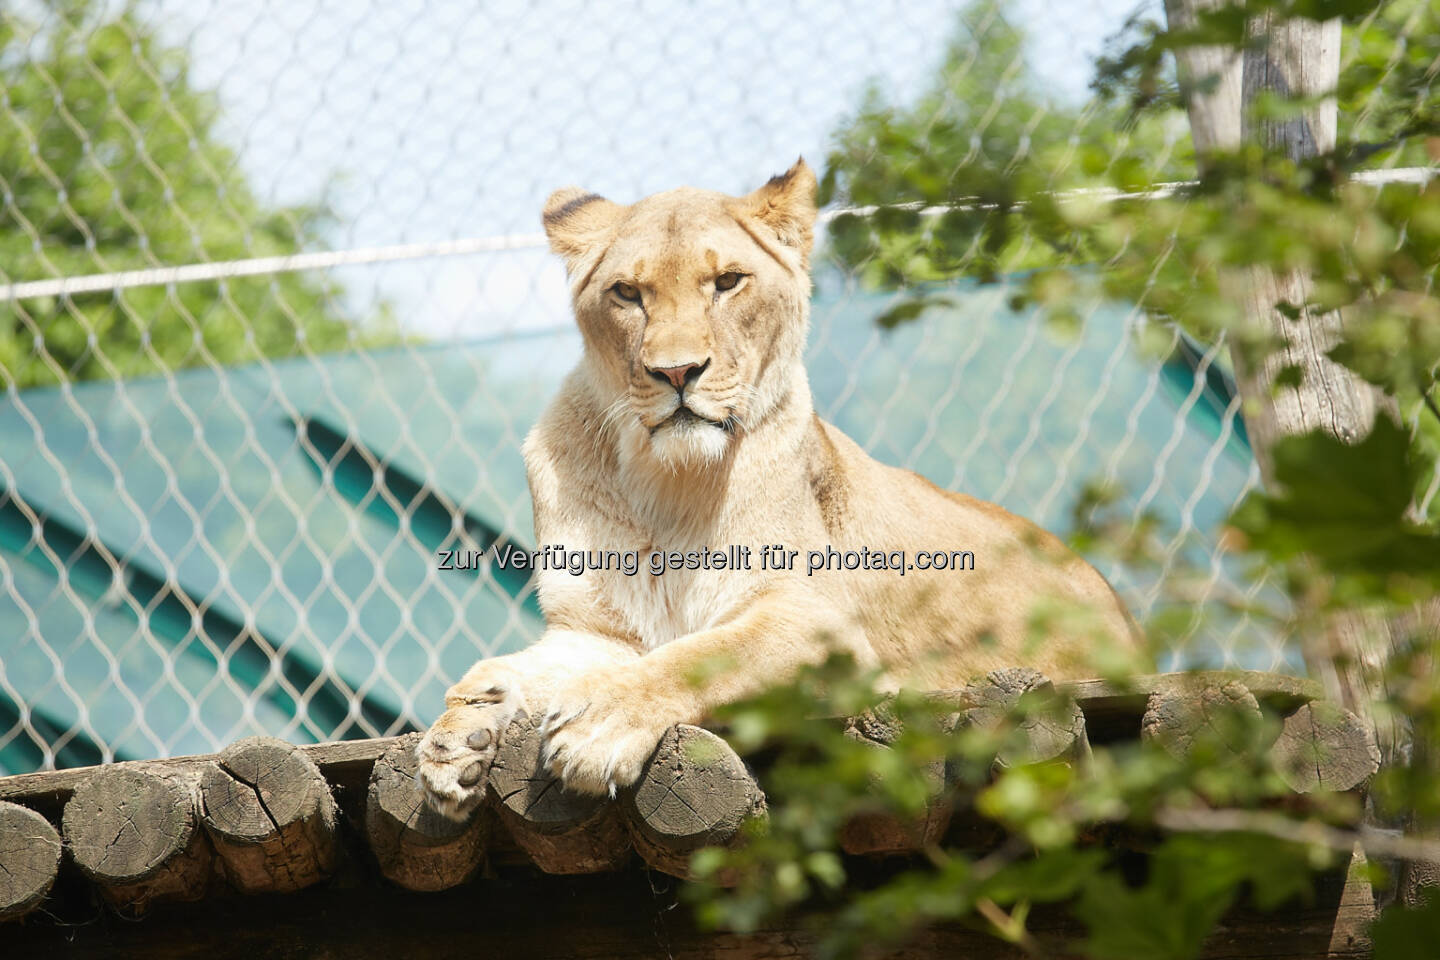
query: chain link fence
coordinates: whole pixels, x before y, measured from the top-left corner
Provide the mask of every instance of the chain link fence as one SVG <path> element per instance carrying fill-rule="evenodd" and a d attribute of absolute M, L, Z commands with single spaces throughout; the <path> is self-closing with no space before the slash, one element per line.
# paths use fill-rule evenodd
<path fill-rule="evenodd" d="M 551 189 L 573 182 L 623 201 L 684 183 L 743 193 L 803 153 L 819 167 L 837 131 L 875 98 L 957 111 L 943 91 L 979 86 L 985 101 L 964 104 L 977 152 L 1003 124 L 1020 133 L 1085 119 L 1092 57 L 1134 12 L 1133 2 L 693 3 L 248 2 L 33 0 L 0 10 L 0 773 L 211 750 L 251 732 L 303 741 L 386 735 L 427 725 L 447 685 L 475 659 L 524 646 L 542 627 L 530 583 L 499 570 L 444 569 L 439 552 L 533 539 L 519 442 L 579 352 L 561 268 L 537 234 L 539 205 Z M 1195 344 L 1129 305 L 1097 301 L 1066 337 L 1009 306 L 1006 284 L 952 284 L 956 304 L 888 331 L 875 323 L 903 294 L 878 291 L 828 257 L 821 240 L 808 356 L 818 408 L 879 458 L 1004 505 L 1064 534 L 1086 485 L 1102 480 L 1125 492 L 1116 506 L 1133 524 L 1154 523 L 1160 569 L 1101 566 L 1139 617 L 1182 579 L 1197 604 L 1218 596 L 1240 611 L 1270 592 L 1216 546 L 1223 516 L 1258 481 L 1219 344 Z M 1169 663 L 1298 669 L 1295 651 L 1244 615 L 1201 621 Z M 998 69 L 989 42 L 1003 26 L 1024 41 Z"/>

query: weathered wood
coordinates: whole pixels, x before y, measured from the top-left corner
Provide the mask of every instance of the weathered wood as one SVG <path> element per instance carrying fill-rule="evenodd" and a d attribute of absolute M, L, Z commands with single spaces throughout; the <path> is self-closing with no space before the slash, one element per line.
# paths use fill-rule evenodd
<path fill-rule="evenodd" d="M 1250 27 L 1253 41 L 1243 53 L 1195 48 L 1178 53 L 1182 87 L 1219 66 L 1219 83 L 1211 94 L 1186 97 L 1192 134 L 1202 169 L 1210 152 L 1237 149 L 1246 138 L 1297 162 L 1335 148 L 1338 118 L 1335 99 L 1327 96 L 1339 83 L 1340 21 L 1285 20 L 1272 13 L 1257 15 Z M 1311 300 L 1311 278 L 1297 271 L 1285 275 L 1258 270 L 1227 278 L 1234 297 L 1257 328 L 1273 330 L 1282 346 L 1257 367 L 1238 345 L 1232 352 L 1241 394 L 1246 403 L 1246 426 L 1267 486 L 1275 485 L 1269 450 L 1277 438 L 1320 429 L 1348 442 L 1357 442 L 1369 434 L 1378 411 L 1395 412 L 1393 400 L 1326 355 L 1344 328 L 1341 313 L 1306 310 L 1293 322 L 1276 308 L 1277 304 L 1303 305 Z M 1304 638 L 1306 660 L 1312 672 L 1323 680 L 1329 696 L 1373 726 L 1376 740 L 1387 759 L 1399 751 L 1405 735 L 1399 723 L 1377 722 L 1370 705 L 1384 697 L 1379 678 L 1392 641 L 1390 627 L 1380 618 L 1359 611 L 1332 617 L 1323 631 L 1313 631 Z M 1264 93 L 1313 98 L 1305 109 L 1280 120 L 1262 117 L 1247 109 Z M 1167 0 L 1166 9 L 1172 30 L 1193 25 L 1198 11 L 1219 5 L 1219 0 Z M 1272 389 L 1281 370 L 1294 367 L 1303 373 L 1299 385 Z"/>
<path fill-rule="evenodd" d="M 1199 683 L 1215 682 L 1219 678 L 1236 679 L 1247 685 L 1262 703 L 1270 702 L 1279 712 L 1287 712 L 1299 703 L 1324 696 L 1318 683 L 1304 678 L 1250 671 L 1196 671 L 1191 673 L 1146 675 L 1121 684 L 1097 679 L 1056 684 L 1058 689 L 1074 698 L 1087 716 L 1087 729 L 1117 721 L 1137 725 L 1151 691 L 1180 677 Z M 318 766 L 329 782 L 365 786 L 374 761 L 400 738 L 388 737 L 297 746 Z M 103 767 L 89 766 L 0 777 L 0 799 L 59 812 L 78 786 Z M 214 754 L 108 764 L 102 768 L 136 768 L 148 771 L 198 775 Z M 961 710 L 966 705 L 963 690 L 940 691 L 934 695 Z"/>
<path fill-rule="evenodd" d="M 1312 279 L 1299 271 L 1279 273 L 1258 269 L 1223 278 L 1253 327 L 1275 333 L 1281 347 L 1256 364 L 1236 339 L 1232 354 L 1237 382 L 1246 406 L 1246 426 L 1267 487 L 1275 486 L 1271 448 L 1277 438 L 1319 429 L 1350 443 L 1368 435 L 1380 410 L 1395 414 L 1395 402 L 1327 355 L 1343 331 L 1343 315 L 1304 308 L 1294 321 L 1277 309 L 1278 304 L 1303 305 L 1312 301 Z M 1339 21 L 1286 20 L 1268 11 L 1251 21 L 1252 41 L 1242 56 L 1240 98 L 1234 97 L 1234 60 L 1227 61 L 1219 98 L 1191 97 L 1186 102 L 1202 171 L 1211 150 L 1234 150 L 1247 138 L 1296 162 L 1335 148 L 1338 125 L 1337 104 L 1329 95 L 1338 85 L 1341 31 Z M 1303 637 L 1303 652 L 1311 672 L 1323 681 L 1330 698 L 1355 713 L 1370 730 L 1385 763 L 1404 754 L 1407 733 L 1401 718 L 1383 719 L 1371 707 L 1384 699 L 1384 665 L 1397 640 L 1391 623 L 1371 611 L 1355 610 L 1326 617 L 1323 630 L 1311 630 Z M 1310 98 L 1306 108 L 1282 120 L 1265 118 L 1246 108 L 1268 93 Z M 1198 9 L 1215 4 L 1217 0 L 1166 0 L 1172 28 L 1188 26 Z M 1299 385 L 1274 389 L 1281 370 L 1300 370 Z M 1181 82 L 1193 66 L 1194 53 L 1181 53 Z"/>
<path fill-rule="evenodd" d="M 1327 957 L 1358 955 L 1370 956 L 1373 946 L 1369 933 L 1369 928 L 1377 913 L 1367 858 L 1362 846 L 1357 843 L 1354 847 L 1342 890 L 1328 947 Z"/>
<path fill-rule="evenodd" d="M 34 811 L 15 804 L 0 802 L 0 921 L 18 919 L 39 906 L 51 889 L 56 877 L 62 850 L 59 834 L 46 819 Z"/>
<path fill-rule="evenodd" d="M 636 849 L 650 866 L 677 877 L 688 876 L 691 853 L 704 846 L 728 846 L 741 841 L 744 822 L 766 813 L 765 795 L 741 759 L 721 737 L 701 728 L 682 724 L 669 729 L 644 769 L 639 781 L 626 797 L 627 821 Z"/>
<path fill-rule="evenodd" d="M 328 785 L 317 766 L 294 746 L 272 737 L 248 737 L 228 746 L 201 772 L 201 812 L 206 830 L 218 856 L 223 874 L 235 888 L 247 893 L 294 891 L 322 880 L 333 872 L 337 855 L 337 810 Z"/>
<path fill-rule="evenodd" d="M 374 763 L 369 783 L 365 816 L 366 836 L 383 875 L 398 884 L 411 890 L 432 892 L 461 884 L 474 873 L 484 856 L 489 820 L 483 809 L 475 812 L 467 821 L 456 821 L 437 812 L 426 803 L 417 779 L 418 756 L 415 749 L 423 735 L 415 733 L 400 738 Z"/>
<path fill-rule="evenodd" d="M 954 811 L 949 792 L 946 788 L 944 763 L 928 765 L 924 775 L 933 783 L 932 794 L 923 812 L 914 818 L 903 818 L 887 811 L 862 812 L 853 816 L 842 825 L 838 835 L 839 846 L 845 853 L 855 855 L 880 855 L 912 852 L 940 842 L 951 823 Z M 874 744 L 874 749 L 889 749 Z"/>
<path fill-rule="evenodd" d="M 1240 51 L 1230 47 L 1205 45 L 1176 50 L 1177 72 L 1181 97 L 1187 108 L 1195 151 L 1203 167 L 1207 155 L 1218 149 L 1232 149 L 1239 144 L 1241 134 L 1242 58 Z M 1201 12 L 1224 6 L 1233 0 L 1166 0 L 1165 7 L 1169 27 L 1173 31 L 1194 29 Z"/>
<path fill-rule="evenodd" d="M 510 724 L 491 768 L 487 783 L 492 804 L 513 839 L 541 869 L 548 873 L 569 874 L 598 872 L 616 869 L 631 857 L 630 847 L 617 806 L 603 798 L 579 795 L 563 788 L 557 777 L 543 767 L 538 719 L 522 714 Z"/>
<path fill-rule="evenodd" d="M 0 777 L 0 799 L 34 805 L 54 806 L 57 810 L 69 800 L 77 787 L 101 769 L 140 769 L 148 772 L 197 776 L 216 755 L 205 754 L 43 771 Z M 385 752 L 398 737 L 380 738 L 301 745 L 297 748 L 316 764 L 330 783 L 357 780 L 363 784 L 375 759 Z"/>
<path fill-rule="evenodd" d="M 1158 692 L 1198 692 L 1209 686 L 1220 686 L 1234 682 L 1244 685 L 1262 705 L 1280 715 L 1288 714 L 1303 703 L 1324 696 L 1323 688 L 1316 682 L 1304 677 L 1255 671 L 1208 670 L 1147 675 L 1116 681 L 1096 679 L 1068 682 L 1056 686 L 1061 692 L 1074 698 L 1085 714 L 1087 734 L 1092 742 L 1132 738 L 1140 734 L 1140 725 L 1151 696 Z"/>
<path fill-rule="evenodd" d="M 1050 761 L 1077 761 L 1089 756 L 1090 751 L 1083 712 L 1073 699 L 1056 690 L 1050 680 L 1031 668 L 1009 668 L 990 672 L 982 679 L 966 688 L 968 702 L 974 704 L 962 713 L 960 722 L 986 729 L 994 729 L 1016 714 L 1024 699 L 1028 704 L 1044 697 L 1051 702 L 1038 709 L 1025 711 L 1016 727 L 1017 739 L 1001 747 L 995 759 L 996 766 L 1007 767 Z"/>
<path fill-rule="evenodd" d="M 1287 785 L 1300 794 L 1321 791 L 1346 791 L 1364 784 L 1379 769 L 1381 758 L 1370 728 L 1353 713 L 1327 701 L 1315 701 L 1301 707 L 1284 721 L 1281 732 L 1270 752 L 1275 768 Z"/>
<path fill-rule="evenodd" d="M 1238 757 L 1254 750 L 1262 713 L 1255 696 L 1240 682 L 1230 681 L 1220 685 L 1207 685 L 1197 691 L 1175 688 L 1155 692 L 1150 697 L 1141 724 L 1142 739 L 1156 742 L 1174 757 L 1185 758 L 1199 745 L 1222 756 Z"/>
<path fill-rule="evenodd" d="M 1236 284 L 1237 295 L 1250 318 L 1275 332 L 1280 345 L 1257 365 L 1239 349 L 1234 354 L 1237 381 L 1246 403 L 1246 426 L 1267 486 L 1276 484 L 1269 450 L 1279 438 L 1322 430 L 1350 444 L 1366 438 L 1381 410 L 1399 421 L 1395 400 L 1327 355 L 1343 335 L 1344 319 L 1340 311 L 1323 312 L 1302 306 L 1300 318 L 1292 320 L 1276 309 L 1279 304 L 1304 305 L 1314 300 L 1313 279 L 1301 270 L 1279 273 L 1257 268 Z M 1243 72 L 1242 137 L 1297 162 L 1334 149 L 1339 115 L 1332 94 L 1338 82 L 1341 30 L 1339 21 L 1286 20 L 1268 12 L 1252 20 L 1251 34 L 1262 39 L 1245 50 Z M 1369 611 L 1353 610 L 1327 617 L 1324 629 L 1308 631 L 1303 637 L 1304 653 L 1312 672 L 1325 682 L 1330 697 L 1368 723 L 1385 759 L 1400 752 L 1406 737 L 1402 724 L 1378 719 L 1371 706 L 1385 698 L 1382 675 L 1393 642 L 1389 623 Z M 1280 120 L 1262 116 L 1249 108 L 1265 93 L 1312 98 L 1308 107 Z M 1291 368 L 1302 372 L 1298 385 L 1275 388 L 1276 378 Z"/>
<path fill-rule="evenodd" d="M 205 894 L 211 873 L 212 851 L 200 825 L 196 799 L 197 789 L 194 778 L 117 767 L 100 769 L 76 789 L 63 814 L 63 835 L 76 863 L 112 904 L 139 914 L 153 901 L 168 899 L 197 899 Z"/>

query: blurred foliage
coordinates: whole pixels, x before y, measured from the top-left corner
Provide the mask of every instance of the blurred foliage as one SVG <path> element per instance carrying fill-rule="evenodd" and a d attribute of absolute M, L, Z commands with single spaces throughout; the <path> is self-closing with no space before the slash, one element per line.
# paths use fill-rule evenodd
<path fill-rule="evenodd" d="M 267 206 L 247 183 L 235 153 L 217 134 L 219 110 L 214 95 L 191 84 L 189 51 L 167 40 L 131 3 L 119 6 L 94 0 L 47 0 L 28 18 L 16 9 L 0 10 L 0 281 L 13 282 L 131 269 L 294 253 L 314 244 L 328 220 L 323 206 Z M 18 388 L 74 380 L 135 376 L 205 364 L 231 364 L 331 350 L 395 337 L 387 309 L 364 326 L 345 316 L 340 287 L 312 272 L 87 294 L 0 304 L 0 385 Z"/>
<path fill-rule="evenodd" d="M 1032 764 L 996 760 L 1024 756 L 1026 721 L 1057 716 L 1063 704 L 1055 690 L 1028 693 L 1000 723 L 973 723 L 931 698 L 907 691 L 887 698 L 876 693 L 876 679 L 839 654 L 790 685 L 731 707 L 724 714 L 731 742 L 743 753 L 768 748 L 774 752 L 763 778 L 771 806 L 768 821 L 754 821 L 742 846 L 698 851 L 691 865 L 701 879 L 686 889 L 704 922 L 750 932 L 795 907 L 820 941 L 822 956 L 847 957 L 902 942 L 927 924 L 962 922 L 1037 952 L 1079 948 L 1092 957 L 1192 958 L 1223 912 L 1240 901 L 1268 911 L 1309 896 L 1311 871 L 1339 865 L 1335 853 L 1253 834 L 1155 835 L 1152 825 L 1157 811 L 1219 806 L 1249 808 L 1276 801 L 1289 792 L 1259 749 L 1235 749 L 1274 739 L 1274 720 L 1219 712 L 1182 760 L 1149 740 L 1097 746 L 1086 760 Z M 840 831 L 853 816 L 887 814 L 912 823 L 942 790 L 931 772 L 941 762 L 966 822 L 946 836 L 969 836 L 968 852 L 939 842 L 923 848 L 921 857 L 884 868 L 840 855 Z M 1034 905 L 1064 902 L 1088 931 L 1079 945 L 1029 931 L 1025 920 Z M 889 750 L 841 729 L 835 716 L 882 716 Z M 1319 797 L 1312 812 L 1329 822 L 1353 823 L 1359 811 L 1353 797 Z"/>
<path fill-rule="evenodd" d="M 837 133 L 821 185 L 820 200 L 860 206 L 888 205 L 867 215 L 840 215 L 830 226 L 830 247 L 846 266 L 878 285 L 899 286 L 971 274 L 993 281 L 999 274 L 1055 262 L 1056 251 L 1036 242 L 1015 216 L 1020 201 L 1054 191 L 1101 184 L 1109 173 L 1125 183 L 1139 184 L 1146 172 L 1178 180 L 1194 167 L 1177 150 L 1187 129 L 1179 112 L 1136 118 L 1121 104 L 1079 106 L 1054 99 L 1028 65 L 1024 31 L 1005 17 L 1003 2 L 984 0 L 965 8 L 931 89 L 910 106 L 891 105 L 877 86 L 869 88 L 856 115 Z M 936 216 L 922 214 L 920 207 L 955 207 Z"/>
<path fill-rule="evenodd" d="M 1428 0 L 1252 0 L 1202 14 L 1193 29 L 1170 31 L 1151 14 L 1135 16 L 1098 61 L 1093 103 L 1075 106 L 1049 96 L 1028 66 L 1025 30 L 997 0 L 968 5 L 931 88 L 910 104 L 896 104 L 874 87 L 838 132 L 822 183 L 822 200 L 858 208 L 831 221 L 829 254 L 871 286 L 908 293 L 878 323 L 903 325 L 946 298 L 939 281 L 1022 273 L 1015 305 L 1038 309 L 1063 335 L 1097 295 L 1140 306 L 1148 317 L 1142 334 L 1175 324 L 1200 344 L 1226 343 L 1253 367 L 1278 346 L 1271 326 L 1253 321 L 1251 276 L 1304 274 L 1309 301 L 1272 305 L 1291 324 L 1340 309 L 1347 323 L 1328 356 L 1394 398 L 1406 424 L 1381 416 L 1370 435 L 1348 444 L 1318 432 L 1273 443 L 1274 483 L 1235 509 L 1224 542 L 1287 588 L 1284 606 L 1213 594 L 1202 608 L 1187 594 L 1207 573 L 1174 564 L 1155 539 L 1150 519 L 1116 515 L 1117 491 L 1095 485 L 1075 507 L 1077 548 L 1164 572 L 1168 593 L 1144 627 L 1159 648 L 1223 606 L 1293 639 L 1323 629 L 1327 616 L 1363 610 L 1398 633 L 1377 716 L 1401 715 L 1420 745 L 1440 743 L 1440 687 L 1433 668 L 1436 625 L 1414 615 L 1415 603 L 1435 596 L 1440 567 L 1434 483 L 1440 408 L 1431 396 L 1440 359 L 1440 183 L 1372 186 L 1350 179 L 1360 169 L 1440 163 L 1440 8 Z M 993 765 L 1007 730 L 950 729 L 933 704 L 904 694 L 881 705 L 867 677 L 838 660 L 782 690 L 734 708 L 729 718 L 737 747 L 772 751 L 770 818 L 737 850 L 700 852 L 695 870 L 736 885 L 699 884 L 691 892 L 705 921 L 748 931 L 792 909 L 813 923 L 827 956 L 853 956 L 942 922 L 968 923 L 1038 956 L 1065 949 L 1100 958 L 1187 958 L 1239 899 L 1266 910 L 1309 893 L 1313 870 L 1344 866 L 1334 852 L 1261 834 L 1156 832 L 1159 811 L 1218 806 L 1354 826 L 1362 815 L 1353 798 L 1325 797 L 1311 809 L 1280 805 L 1273 771 L 1209 745 L 1183 761 L 1145 743 L 1098 745 L 1089 764 Z M 1174 52 L 1195 45 L 1254 45 L 1251 25 L 1257 14 L 1343 20 L 1339 139 L 1334 149 L 1298 163 L 1251 143 L 1208 156 L 1197 184 L 1196 159 L 1174 73 Z M 849 816 L 885 810 L 903 818 L 919 814 L 935 758 L 943 759 L 979 828 L 1003 839 L 967 851 L 942 843 L 880 871 L 841 856 L 836 835 Z M 1369 794 L 1376 814 L 1402 826 L 1440 820 L 1440 777 L 1426 749 L 1411 763 L 1381 770 Z M 1435 900 L 1415 911 L 1390 906 L 1374 929 L 1377 958 L 1434 956 Z M 849 715 L 881 708 L 903 718 L 891 751 L 877 751 L 813 717 Z M 1032 905 L 1061 900 L 1088 931 L 1079 943 L 1060 943 L 1028 928 Z M 1290 117 L 1313 104 L 1264 94 L 1251 107 L 1263 119 Z M 1123 677 L 1128 666 L 1104 650 L 1094 672 Z M 1274 389 L 1305 389 L 1299 369 L 1285 369 Z M 1140 864 L 1124 852 L 1124 837 L 1147 840 Z M 1374 868 L 1382 899 L 1393 877 Z"/>

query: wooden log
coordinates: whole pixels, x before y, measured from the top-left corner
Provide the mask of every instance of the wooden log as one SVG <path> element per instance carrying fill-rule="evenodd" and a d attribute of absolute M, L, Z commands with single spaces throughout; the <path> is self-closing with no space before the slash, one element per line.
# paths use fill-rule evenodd
<path fill-rule="evenodd" d="M 149 772 L 141 768 L 101 768 L 77 788 L 64 810 L 62 823 L 65 842 L 81 871 L 98 885 L 104 897 L 117 907 L 139 914 L 153 902 L 168 899 L 198 899 L 205 894 L 211 874 L 212 850 L 202 828 L 197 808 L 197 786 L 193 778 Z"/>
<path fill-rule="evenodd" d="M 1224 757 L 1254 755 L 1262 717 L 1260 706 L 1254 695 L 1240 682 L 1230 681 L 1223 684 L 1208 684 L 1197 690 L 1178 687 L 1151 693 L 1141 724 L 1141 739 L 1156 742 L 1175 758 L 1184 759 L 1198 747 Z"/>
<path fill-rule="evenodd" d="M 630 859 L 631 847 L 616 805 L 603 798 L 579 795 L 563 788 L 558 778 L 542 767 L 539 719 L 521 715 L 511 723 L 490 770 L 487 787 L 493 807 L 512 838 L 544 872 L 559 874 L 593 873 L 616 869 Z"/>
<path fill-rule="evenodd" d="M 1325 791 L 1346 791 L 1363 785 L 1379 769 L 1381 758 L 1371 727 L 1353 713 L 1327 701 L 1315 701 L 1304 705 L 1284 720 L 1281 731 L 1269 753 L 1275 768 L 1285 782 L 1298 793 Z"/>
<path fill-rule="evenodd" d="M 690 856 L 704 846 L 731 846 L 741 841 L 743 824 L 766 811 L 765 795 L 742 760 L 724 740 L 710 731 L 681 723 L 669 729 L 642 772 L 640 780 L 626 796 L 627 823 L 637 851 L 650 866 L 673 876 L 688 878 Z"/>
<path fill-rule="evenodd" d="M 971 706 L 962 713 L 960 722 L 986 729 L 996 729 L 1019 710 L 1022 714 L 1016 728 L 1017 736 L 998 751 L 995 762 L 1000 768 L 1052 761 L 1072 762 L 1088 758 L 1090 750 L 1083 713 L 1074 700 L 1056 690 L 1050 680 L 1031 668 L 1008 668 L 990 672 L 981 680 L 965 688 L 965 699 Z M 1036 702 L 1038 697 L 1052 701 L 1036 709 L 1026 709 L 1026 705 Z"/>
<path fill-rule="evenodd" d="M 1058 689 L 1074 697 L 1086 715 L 1087 734 L 1098 741 L 1097 729 L 1104 727 L 1111 739 L 1135 736 L 1150 692 L 1179 678 L 1208 682 L 1239 678 L 1264 705 L 1285 714 L 1304 701 L 1324 696 L 1318 683 L 1303 678 L 1255 671 L 1197 671 L 1192 673 L 1145 675 L 1120 683 L 1102 680 L 1084 680 L 1057 684 Z M 389 737 L 366 740 L 345 741 L 299 746 L 300 750 L 315 762 L 332 786 L 365 789 L 373 762 L 399 738 Z M 58 815 L 77 787 L 101 768 L 92 766 L 0 776 L 0 798 Z M 158 760 L 128 761 L 110 767 L 137 767 L 154 772 L 197 775 L 215 755 L 195 755 Z M 964 690 L 938 691 L 935 696 L 959 710 L 969 706 Z"/>
<path fill-rule="evenodd" d="M 301 745 L 297 748 L 318 765 L 329 783 L 364 787 L 374 760 L 394 743 L 395 737 Z M 76 788 L 99 770 L 101 765 L 36 772 L 0 777 L 0 798 L 38 808 L 54 807 L 58 811 L 70 798 Z M 197 776 L 216 755 L 204 754 L 102 765 L 107 768 L 139 768 L 154 772 Z"/>
<path fill-rule="evenodd" d="M 19 919 L 40 905 L 49 892 L 56 878 L 62 850 L 59 834 L 45 818 L 30 809 L 14 804 L 0 802 L 0 921 Z"/>
<path fill-rule="evenodd" d="M 337 809 L 329 787 L 316 765 L 294 746 L 272 737 L 243 738 L 223 750 L 200 775 L 201 807 L 204 826 L 218 856 L 223 873 L 233 886 L 245 893 L 296 891 L 319 881 L 333 873 L 337 854 Z"/>
<path fill-rule="evenodd" d="M 930 797 L 923 812 L 915 817 L 901 817 L 884 809 L 852 816 L 842 827 L 837 837 L 843 852 L 856 855 L 878 855 L 911 852 L 940 841 L 950 824 L 953 812 L 951 793 L 947 788 L 946 765 L 943 756 L 925 765 L 922 771 L 930 786 Z M 847 721 L 845 735 L 876 750 L 887 750 L 904 730 L 894 714 L 883 706 Z M 953 727 L 954 718 L 950 717 L 948 727 Z"/>
<path fill-rule="evenodd" d="M 482 809 L 463 822 L 441 815 L 426 803 L 417 779 L 418 757 L 415 750 L 423 734 L 413 733 L 402 737 L 375 761 L 370 778 L 365 811 L 365 833 L 383 875 L 403 887 L 428 893 L 454 887 L 469 878 L 480 864 L 488 841 L 488 818 Z"/>

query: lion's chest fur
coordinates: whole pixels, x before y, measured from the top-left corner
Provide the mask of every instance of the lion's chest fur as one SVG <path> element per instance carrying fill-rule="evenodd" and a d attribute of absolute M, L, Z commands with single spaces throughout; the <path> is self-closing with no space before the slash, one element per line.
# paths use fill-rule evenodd
<path fill-rule="evenodd" d="M 634 576 L 617 570 L 589 571 L 577 577 L 562 571 L 540 573 L 539 588 L 547 618 L 571 627 L 627 637 L 644 651 L 728 622 L 781 580 L 795 575 L 762 565 L 761 546 L 778 543 L 789 547 L 830 542 L 810 481 L 808 443 L 815 428 L 801 371 L 795 370 L 801 381 L 792 403 L 755 434 L 750 434 L 727 462 L 702 470 L 683 472 L 652 459 L 643 429 L 617 427 L 609 443 L 577 443 L 569 439 L 599 418 L 600 404 L 587 400 L 586 378 L 578 375 L 547 412 L 526 443 L 526 459 L 534 498 L 537 542 L 572 549 L 632 552 L 639 561 Z M 712 551 L 726 553 L 733 547 L 749 548 L 741 568 L 712 569 L 652 569 L 652 558 Z"/>
<path fill-rule="evenodd" d="M 740 476 L 731 476 L 729 489 L 706 492 L 705 496 L 678 498 L 671 489 L 636 487 L 631 477 L 595 471 L 588 473 L 585 495 L 552 504 L 536 527 L 543 543 L 563 543 L 566 548 L 630 552 L 638 562 L 634 576 L 615 569 L 585 573 L 577 578 L 562 572 L 541 574 L 540 587 L 546 611 L 563 608 L 595 610 L 612 622 L 616 632 L 633 638 L 645 650 L 728 621 L 785 572 L 765 568 L 760 554 L 764 542 L 803 542 L 804 536 L 793 526 L 799 513 L 785 483 L 774 477 L 748 476 L 742 465 Z"/>
<path fill-rule="evenodd" d="M 616 569 L 588 571 L 576 576 L 564 571 L 541 572 L 540 587 L 547 609 L 579 607 L 605 611 L 614 621 L 615 632 L 634 637 L 646 651 L 685 635 L 716 625 L 758 590 L 764 575 L 758 571 L 758 551 L 750 550 L 751 569 L 728 569 L 729 557 L 739 556 L 735 551 L 728 552 L 726 569 L 662 569 L 657 573 L 653 563 L 664 564 L 676 554 L 682 565 L 689 559 L 699 563 L 705 551 L 726 552 L 729 543 L 670 540 L 649 537 L 623 538 L 617 543 L 613 530 L 607 538 L 596 530 L 589 536 L 564 543 L 567 548 L 631 552 L 638 560 L 638 570 L 633 576 Z"/>
<path fill-rule="evenodd" d="M 647 650 L 688 634 L 711 627 L 722 620 L 753 588 L 753 574 L 729 570 L 669 570 L 654 576 L 648 565 L 652 555 L 641 555 L 641 572 L 635 577 L 610 578 L 609 582 L 600 585 L 609 604 L 619 611 Z M 682 554 L 721 546 L 701 544 L 667 551 Z"/>

